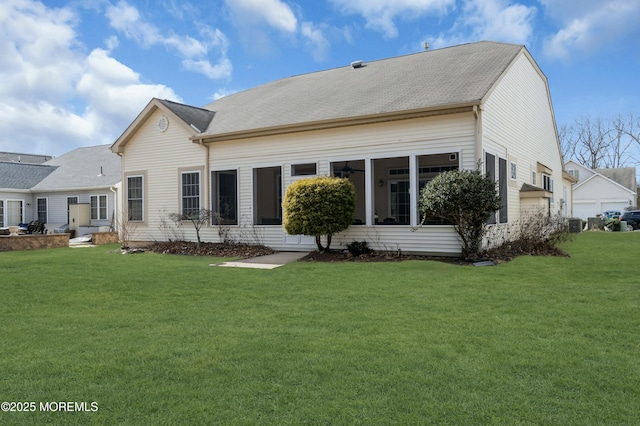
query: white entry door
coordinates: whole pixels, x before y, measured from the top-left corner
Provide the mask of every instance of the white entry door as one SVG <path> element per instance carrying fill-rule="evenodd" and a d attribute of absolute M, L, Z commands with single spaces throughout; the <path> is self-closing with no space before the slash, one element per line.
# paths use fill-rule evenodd
<path fill-rule="evenodd" d="M 310 248 L 316 245 L 314 236 L 304 235 L 300 234 L 296 235 L 287 234 L 283 227 L 284 237 L 284 241 L 285 245 L 305 247 L 309 246 Z M 291 183 L 301 179 L 315 177 L 318 175 L 307 175 L 303 176 L 291 176 Z M 285 190 L 286 193 L 286 187 Z"/>

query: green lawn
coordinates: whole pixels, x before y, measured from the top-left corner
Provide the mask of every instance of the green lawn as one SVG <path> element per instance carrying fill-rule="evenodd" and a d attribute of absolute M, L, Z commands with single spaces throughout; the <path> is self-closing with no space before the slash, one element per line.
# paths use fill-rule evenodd
<path fill-rule="evenodd" d="M 640 233 L 581 233 L 565 247 L 572 258 L 523 257 L 495 267 L 474 268 L 429 261 L 378 263 L 294 263 L 270 271 L 208 267 L 215 259 L 151 254 L 122 255 L 108 252 L 115 246 L 86 249 L 62 249 L 0 254 L 0 401 L 36 402 L 36 412 L 0 412 L 0 424 L 269 424 L 432 424 L 441 425 L 496 424 L 541 425 L 637 424 L 640 420 L 640 280 L 637 270 Z M 39 402 L 97 402 L 98 412 L 41 412 Z"/>

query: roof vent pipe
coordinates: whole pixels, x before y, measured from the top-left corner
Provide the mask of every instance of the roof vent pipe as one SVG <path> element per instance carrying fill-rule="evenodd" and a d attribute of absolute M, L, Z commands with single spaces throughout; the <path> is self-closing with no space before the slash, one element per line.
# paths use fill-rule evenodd
<path fill-rule="evenodd" d="M 430 47 L 429 43 L 425 41 L 424 44 L 424 50 L 427 51 Z"/>
<path fill-rule="evenodd" d="M 356 60 L 358 61 L 354 61 L 350 64 L 353 69 L 355 69 L 359 68 L 363 66 L 363 61 L 361 60 Z"/>

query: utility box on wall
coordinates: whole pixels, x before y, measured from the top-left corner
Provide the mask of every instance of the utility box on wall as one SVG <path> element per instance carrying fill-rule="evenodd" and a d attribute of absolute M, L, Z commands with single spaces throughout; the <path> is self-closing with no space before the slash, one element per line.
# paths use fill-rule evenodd
<path fill-rule="evenodd" d="M 79 227 L 90 226 L 90 203 L 83 203 L 81 204 L 69 204 L 69 230 L 77 232 Z"/>

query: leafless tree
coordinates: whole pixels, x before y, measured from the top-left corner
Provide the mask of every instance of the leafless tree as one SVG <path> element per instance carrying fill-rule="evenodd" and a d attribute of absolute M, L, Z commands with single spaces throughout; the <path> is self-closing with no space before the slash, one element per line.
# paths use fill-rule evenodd
<path fill-rule="evenodd" d="M 592 169 L 607 167 L 616 168 L 636 164 L 635 152 L 640 145 L 640 121 L 631 114 L 627 116 L 618 115 L 606 120 L 600 117 L 594 118 L 588 115 L 577 119 L 572 126 L 562 125 L 558 132 L 563 157 L 565 161 L 572 159 Z"/>
<path fill-rule="evenodd" d="M 190 214 L 180 213 L 170 213 L 169 218 L 175 222 L 184 221 L 191 221 L 196 231 L 197 243 L 198 248 L 201 243 L 200 231 L 202 227 L 209 223 L 212 217 L 212 212 L 208 209 L 201 209 Z"/>

